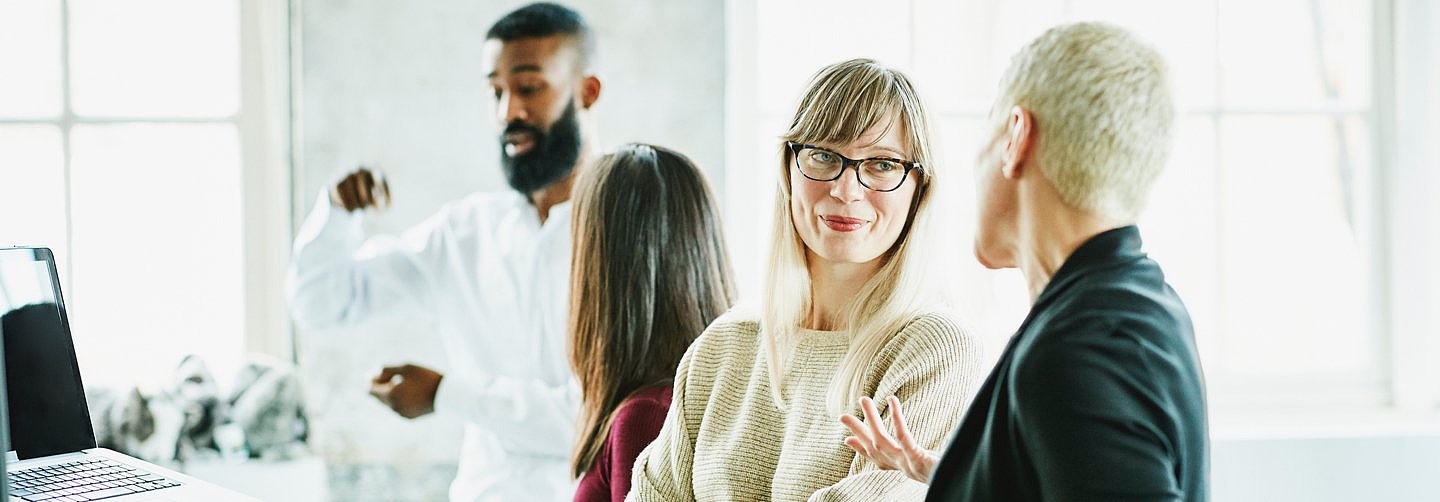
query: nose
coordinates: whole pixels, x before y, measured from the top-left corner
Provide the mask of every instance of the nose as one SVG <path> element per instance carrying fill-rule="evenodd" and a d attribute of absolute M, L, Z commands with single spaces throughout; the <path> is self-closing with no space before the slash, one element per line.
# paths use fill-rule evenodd
<path fill-rule="evenodd" d="M 497 111 L 500 115 L 499 118 L 502 124 L 509 124 L 517 120 L 528 123 L 528 115 L 523 105 L 523 101 L 515 99 L 512 93 L 508 92 L 503 92 L 497 104 Z"/>
<path fill-rule="evenodd" d="M 863 198 L 866 189 L 859 181 L 859 165 L 850 165 L 842 168 L 841 176 L 831 182 L 831 186 L 830 195 L 838 200 L 845 202 L 857 201 Z M 843 171 L 848 169 L 853 170 L 855 174 L 849 174 Z"/>

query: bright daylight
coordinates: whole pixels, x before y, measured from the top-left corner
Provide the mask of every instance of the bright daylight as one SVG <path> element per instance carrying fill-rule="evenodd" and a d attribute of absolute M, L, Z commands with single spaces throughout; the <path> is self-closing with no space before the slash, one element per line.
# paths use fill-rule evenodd
<path fill-rule="evenodd" d="M 333 0 L 0 0 L 0 435 L 5 451 L 0 497 L 12 501 L 767 501 L 1440 501 L 1440 11 L 1428 0 L 632 0 L 358 2 Z"/>

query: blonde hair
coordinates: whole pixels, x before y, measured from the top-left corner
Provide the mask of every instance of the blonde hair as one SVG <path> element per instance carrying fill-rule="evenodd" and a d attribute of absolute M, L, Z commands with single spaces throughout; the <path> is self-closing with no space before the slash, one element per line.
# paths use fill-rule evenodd
<path fill-rule="evenodd" d="M 1169 154 L 1175 113 L 1166 67 L 1159 53 L 1124 29 L 1104 23 L 1076 23 L 1051 28 L 1016 54 L 1001 81 L 1000 92 L 992 112 L 996 127 L 1004 127 L 1011 107 L 1020 106 L 1032 114 L 1036 136 L 1032 157 L 1069 206 L 1115 219 L 1133 222 L 1144 207 L 1150 187 L 1161 172 Z"/>
<path fill-rule="evenodd" d="M 813 77 L 797 109 L 791 125 L 779 144 L 781 176 L 776 192 L 771 254 L 760 314 L 773 396 L 778 407 L 784 408 L 782 380 L 802 322 L 813 306 L 804 244 L 794 228 L 789 200 L 791 153 L 784 142 L 843 144 L 853 142 L 872 126 L 899 127 L 907 154 L 922 165 L 906 223 L 895 243 L 882 255 L 882 265 L 850 302 L 842 329 L 850 331 L 851 344 L 826 398 L 833 414 L 853 409 L 861 395 L 866 369 L 879 350 L 906 324 L 923 312 L 936 296 L 926 277 L 926 253 L 933 247 L 929 242 L 929 208 L 937 173 L 931 152 L 928 120 L 918 95 L 906 75 L 867 59 L 854 59 L 825 67 Z"/>

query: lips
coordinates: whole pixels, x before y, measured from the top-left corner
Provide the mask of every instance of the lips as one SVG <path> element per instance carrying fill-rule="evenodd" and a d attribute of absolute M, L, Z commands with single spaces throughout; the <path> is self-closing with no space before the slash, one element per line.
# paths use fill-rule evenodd
<path fill-rule="evenodd" d="M 851 232 L 859 229 L 869 222 L 866 220 L 841 216 L 825 215 L 820 217 L 824 224 L 832 230 L 842 232 Z"/>
<path fill-rule="evenodd" d="M 527 132 L 521 131 L 505 133 L 503 139 L 504 141 L 506 154 L 511 157 L 522 155 L 533 149 L 535 145 L 535 139 L 533 135 Z"/>

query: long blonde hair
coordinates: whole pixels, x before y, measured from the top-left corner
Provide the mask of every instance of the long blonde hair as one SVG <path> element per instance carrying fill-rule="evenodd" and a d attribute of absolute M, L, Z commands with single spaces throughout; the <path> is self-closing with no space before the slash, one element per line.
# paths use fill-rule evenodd
<path fill-rule="evenodd" d="M 791 153 L 784 142 L 846 144 L 858 139 L 865 131 L 887 119 L 894 121 L 884 126 L 901 128 L 902 139 L 912 159 L 923 166 L 906 223 L 895 243 L 882 255 L 882 265 L 848 304 L 842 328 L 850 332 L 850 346 L 827 395 L 828 408 L 834 414 L 853 409 L 861 395 L 867 367 L 881 348 L 906 324 L 936 301 L 935 290 L 927 279 L 930 201 L 937 175 L 929 142 L 929 123 L 920 99 L 906 75 L 867 59 L 855 59 L 824 67 L 813 77 L 779 146 L 782 173 L 776 192 L 771 254 L 760 315 L 774 398 L 777 406 L 784 407 L 783 374 L 797 340 L 798 329 L 813 306 L 804 244 L 794 228 L 790 205 Z"/>

